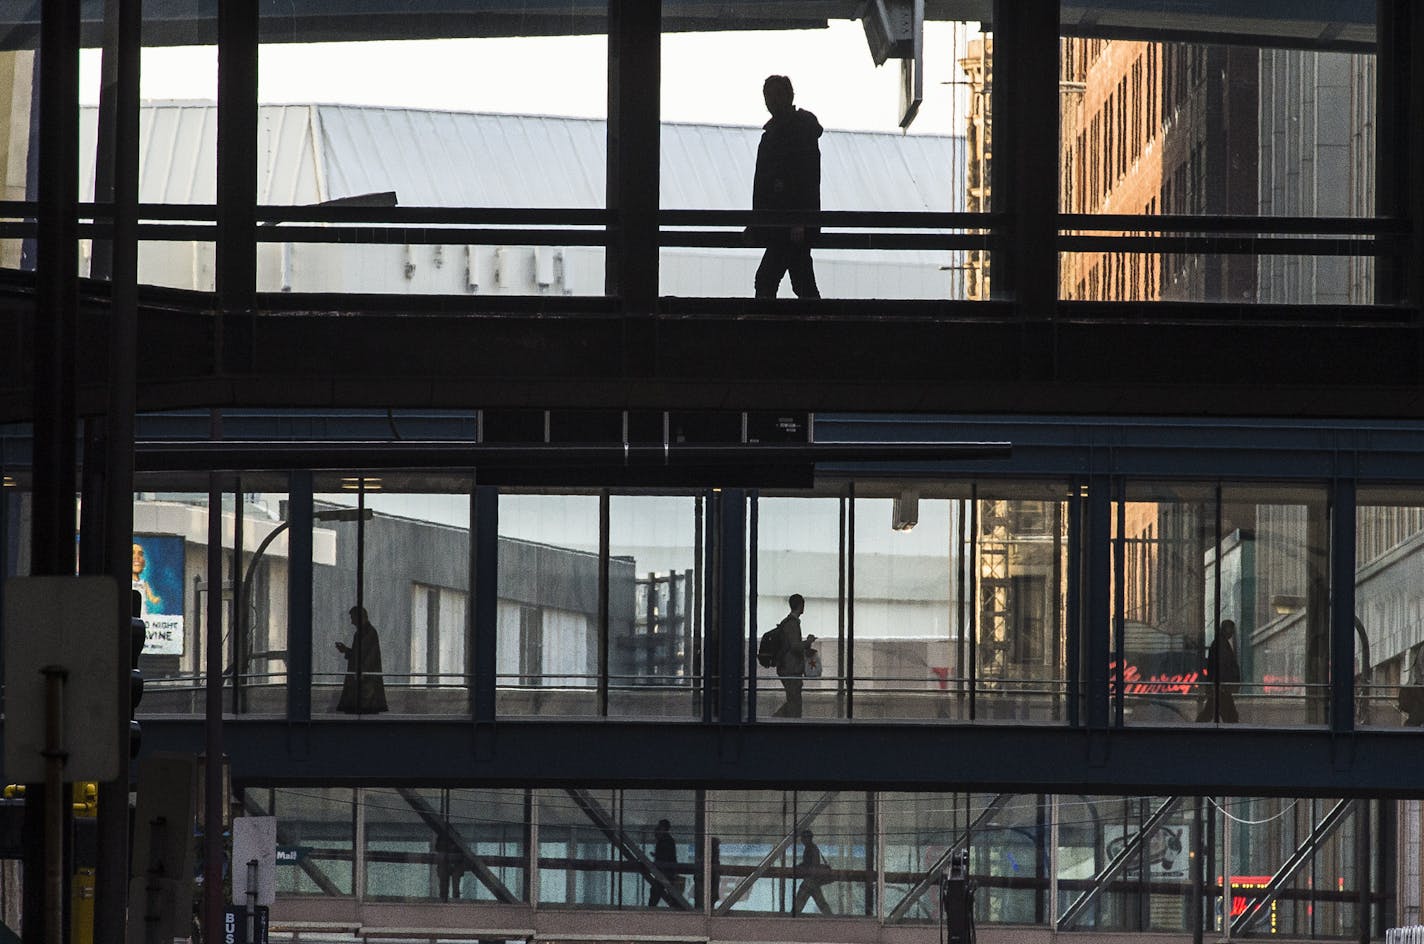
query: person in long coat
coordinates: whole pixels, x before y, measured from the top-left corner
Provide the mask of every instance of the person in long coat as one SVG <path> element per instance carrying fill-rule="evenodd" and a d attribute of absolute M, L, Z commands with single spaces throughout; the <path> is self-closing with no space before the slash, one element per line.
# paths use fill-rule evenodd
<path fill-rule="evenodd" d="M 337 641 L 334 646 L 345 656 L 347 666 L 337 710 L 348 713 L 366 713 L 385 712 L 388 708 L 384 686 L 382 662 L 379 637 L 364 608 L 358 606 L 350 608 L 349 615 L 355 629 L 350 645 Z"/>

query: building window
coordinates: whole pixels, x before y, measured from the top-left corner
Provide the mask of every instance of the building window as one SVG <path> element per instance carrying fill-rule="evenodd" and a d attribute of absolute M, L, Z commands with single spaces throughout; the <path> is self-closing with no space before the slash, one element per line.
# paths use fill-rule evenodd
<path fill-rule="evenodd" d="M 466 594 L 462 591 L 418 583 L 413 583 L 411 598 L 411 675 L 414 683 L 423 675 L 426 685 L 463 685 L 465 672 Z"/>

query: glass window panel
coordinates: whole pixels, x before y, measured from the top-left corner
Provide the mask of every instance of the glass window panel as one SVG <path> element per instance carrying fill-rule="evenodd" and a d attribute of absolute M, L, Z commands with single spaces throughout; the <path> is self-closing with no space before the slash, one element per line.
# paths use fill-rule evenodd
<path fill-rule="evenodd" d="M 32 141 L 37 141 L 38 101 L 37 53 L 32 44 L 30 48 L 8 48 L 0 53 L 0 153 L 6 156 L 0 163 L 0 199 L 8 201 L 37 200 L 37 149 L 31 146 Z M 33 240 L 29 244 L 29 252 L 25 254 L 25 240 L 18 238 L 0 239 L 0 267 L 11 269 L 33 269 L 35 264 Z M 85 88 L 95 87 L 84 83 Z"/>
<path fill-rule="evenodd" d="M 761 636 L 779 626 L 790 616 L 790 599 L 800 595 L 805 608 L 798 619 L 802 637 L 816 636 L 812 648 L 819 653 L 823 674 L 808 679 L 798 675 L 803 666 L 794 653 L 788 653 L 781 663 L 770 667 L 758 666 L 756 678 L 758 719 L 807 717 L 822 718 L 844 717 L 845 696 L 845 590 L 842 559 L 842 500 L 833 498 L 763 497 L 758 502 L 757 590 L 755 635 L 759 643 Z"/>
<path fill-rule="evenodd" d="M 923 99 L 903 134 L 906 77 L 914 75 L 914 31 L 910 4 L 871 5 L 852 19 L 825 19 L 796 9 L 748 2 L 720 6 L 715 18 L 693 19 L 679 5 L 665 5 L 662 59 L 661 202 L 664 209 L 766 210 L 989 211 L 991 39 L 980 20 L 952 19 L 931 5 L 921 31 Z M 837 235 L 858 229 L 836 225 L 804 232 L 762 227 L 690 227 L 715 233 L 727 243 L 720 247 L 666 245 L 660 259 L 660 291 L 665 295 L 701 297 L 791 294 L 847 298 L 988 298 L 986 251 L 963 248 L 867 249 L 833 246 Z M 762 85 L 769 75 L 787 76 L 792 83 L 793 147 L 779 147 L 782 132 L 762 134 L 770 116 Z M 954 11 L 989 18 L 988 3 Z M 762 184 L 754 187 L 763 140 Z M 710 73 L 720 77 L 713 88 L 705 80 Z"/>
<path fill-rule="evenodd" d="M 217 75 L 216 18 L 187 10 L 175 18 L 172 10 L 144 10 L 140 87 L 139 196 L 140 204 L 189 204 L 208 208 L 208 226 L 216 197 Z M 214 242 L 183 240 L 144 240 L 139 243 L 139 279 L 140 283 L 209 292 L 214 288 Z M 81 182 L 85 200 L 94 196 L 102 167 L 96 166 L 102 50 L 95 48 L 81 51 L 83 162 Z M 82 245 L 81 270 L 100 278 L 107 278 L 109 250 L 102 242 Z"/>
<path fill-rule="evenodd" d="M 704 588 L 702 582 L 703 498 L 687 496 L 614 496 L 610 500 L 609 620 L 609 714 L 665 718 L 700 717 L 702 704 L 700 677 Z"/>
<path fill-rule="evenodd" d="M 250 788 L 244 791 L 244 805 L 251 815 L 272 815 L 278 819 L 277 842 L 288 854 L 278 862 L 277 891 L 280 896 L 352 896 L 354 886 L 354 866 L 356 793 L 350 789 L 303 787 L 270 789 Z"/>
<path fill-rule="evenodd" d="M 864 792 L 826 792 L 728 791 L 708 794 L 708 825 L 717 908 L 737 912 L 766 912 L 799 915 L 871 915 L 875 913 L 874 841 L 873 817 Z"/>
<path fill-rule="evenodd" d="M 524 790 L 452 790 L 402 788 L 362 790 L 363 813 L 365 818 L 365 896 L 369 898 L 422 901 L 515 901 L 523 899 L 527 865 L 524 852 L 526 843 Z"/>
<path fill-rule="evenodd" d="M 971 589 L 972 649 L 965 661 L 972 673 L 972 718 L 1035 721 L 1061 720 L 1065 712 L 1066 618 L 1068 491 L 1066 485 L 981 483 L 975 489 L 964 553 L 970 563 L 965 577 Z"/>
<path fill-rule="evenodd" d="M 1357 491 L 1355 600 L 1357 720 L 1361 725 L 1412 726 L 1424 724 L 1424 634 L 1413 614 L 1419 612 L 1424 591 L 1424 558 L 1419 551 L 1424 542 L 1424 494 L 1413 488 L 1361 488 Z"/>
<path fill-rule="evenodd" d="M 961 664 L 964 608 L 961 586 L 960 530 L 965 504 L 963 500 L 924 498 L 918 489 L 908 486 L 898 498 L 856 498 L 855 541 L 855 717 L 860 718 L 960 718 L 966 715 Z"/>
<path fill-rule="evenodd" d="M 1119 301 L 1244 302 L 1278 304 L 1342 305 L 1374 304 L 1374 259 L 1360 256 L 1253 254 L 1215 255 L 1195 253 L 1073 252 L 1060 253 L 1060 296 L 1068 300 Z"/>
<path fill-rule="evenodd" d="M 500 495 L 497 635 L 496 650 L 499 713 L 515 715 L 597 715 L 599 711 L 598 687 L 599 571 L 599 496 L 591 495 L 505 494 Z"/>
<path fill-rule="evenodd" d="M 1114 632 L 1121 637 L 1121 674 L 1125 724 L 1168 724 L 1213 719 L 1205 661 L 1208 572 L 1216 530 L 1215 487 L 1206 484 L 1128 483 L 1123 504 L 1114 506 L 1114 601 L 1121 601 L 1121 609 L 1114 622 Z M 1114 654 L 1109 684 L 1116 693 L 1119 677 Z M 1116 585 L 1118 572 L 1123 576 L 1121 590 Z"/>
<path fill-rule="evenodd" d="M 1327 720 L 1329 665 L 1329 518 L 1324 488 L 1233 484 L 1222 488 L 1220 544 L 1216 551 L 1208 550 L 1208 573 L 1212 575 L 1207 593 L 1208 616 L 1217 619 L 1207 641 L 1208 655 L 1217 630 L 1234 621 L 1241 682 L 1232 699 L 1225 697 L 1229 669 L 1223 668 L 1217 718 L 1230 722 L 1233 708 L 1242 722 L 1254 724 L 1324 724 Z"/>
<path fill-rule="evenodd" d="M 374 206 L 453 208 L 533 208 L 600 209 L 606 206 L 607 10 L 605 3 L 517 4 L 496 11 L 464 9 L 424 13 L 407 9 L 356 22 L 309 0 L 262 7 L 259 73 L 260 125 L 259 204 L 306 205 L 355 200 Z M 325 243 L 266 243 L 259 250 L 259 287 L 266 290 L 414 294 L 603 295 L 603 246 L 529 245 L 515 235 L 506 243 L 473 245 L 453 235 L 447 244 L 355 245 L 340 235 Z"/>
<path fill-rule="evenodd" d="M 1079 930 L 1185 932 L 1191 927 L 1191 865 L 1195 851 L 1192 826 L 1194 814 L 1193 801 L 1166 797 L 1099 797 L 1070 795 L 1058 797 L 1058 864 L 1059 914 L 1064 926 Z"/>
<path fill-rule="evenodd" d="M 1064 36 L 1060 49 L 1064 89 L 1061 116 L 1062 207 L 1066 212 L 1188 215 L 1373 216 L 1375 105 L 1374 4 L 1352 0 L 1246 20 L 1226 8 L 1209 12 L 1186 4 L 1100 4 L 1066 1 L 1061 5 Z M 1129 28 L 1121 16 L 1133 7 L 1152 18 L 1160 41 L 1144 41 L 1140 21 Z M 1230 46 L 1211 41 L 1234 31 Z M 1307 20 L 1318 20 L 1319 32 L 1310 33 Z"/>
<path fill-rule="evenodd" d="M 386 472 L 378 476 L 357 474 L 319 477 L 314 507 L 313 580 L 314 711 L 345 716 L 389 712 L 411 715 L 468 715 L 469 521 L 469 478 L 458 474 L 437 476 Z M 356 621 L 359 609 L 366 611 L 364 625 Z"/>

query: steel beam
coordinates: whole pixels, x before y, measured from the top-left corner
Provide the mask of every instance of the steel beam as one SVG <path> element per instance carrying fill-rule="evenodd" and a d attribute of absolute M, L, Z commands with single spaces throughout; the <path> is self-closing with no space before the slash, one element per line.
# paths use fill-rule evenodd
<path fill-rule="evenodd" d="M 294 751 L 286 719 L 231 718 L 223 726 L 235 783 L 252 785 L 599 786 L 650 788 L 693 785 L 734 789 L 939 790 L 1034 793 L 1047 792 L 1168 795 L 1424 797 L 1424 757 L 1413 731 L 1357 729 L 1347 756 L 1328 729 L 1194 726 L 1116 729 L 1107 734 L 1105 753 L 1092 752 L 1082 730 L 1047 726 L 803 721 L 797 724 L 724 725 L 604 719 L 500 718 L 485 741 L 476 741 L 467 718 L 398 718 L 365 715 L 359 722 L 337 717 L 313 719 L 303 755 Z M 145 750 L 199 751 L 202 744 L 202 720 L 144 717 Z M 721 748 L 729 733 L 737 739 L 737 763 L 728 763 Z"/>
<path fill-rule="evenodd" d="M 761 878 L 775 861 L 795 840 L 802 830 L 808 827 L 836 796 L 836 792 L 826 792 L 804 813 L 794 822 L 791 830 L 779 840 L 775 846 L 757 864 L 750 873 L 743 877 L 722 901 L 714 908 L 714 914 L 720 915 L 728 913 L 734 904 L 741 899 L 757 880 Z"/>

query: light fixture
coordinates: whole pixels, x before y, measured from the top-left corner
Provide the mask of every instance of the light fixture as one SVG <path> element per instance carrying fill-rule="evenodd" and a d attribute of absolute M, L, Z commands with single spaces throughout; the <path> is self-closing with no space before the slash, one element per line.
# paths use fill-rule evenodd
<path fill-rule="evenodd" d="M 17 481 L 12 476 L 6 475 L 3 478 L 3 488 L 13 488 L 17 487 Z"/>
<path fill-rule="evenodd" d="M 903 532 L 907 532 L 913 529 L 918 522 L 919 494 L 917 490 L 905 490 L 892 502 L 892 530 Z"/>
<path fill-rule="evenodd" d="M 345 491 L 360 491 L 364 482 L 364 490 L 368 492 L 381 491 L 382 487 L 382 479 L 372 477 L 344 477 L 341 481 L 341 488 Z"/>

